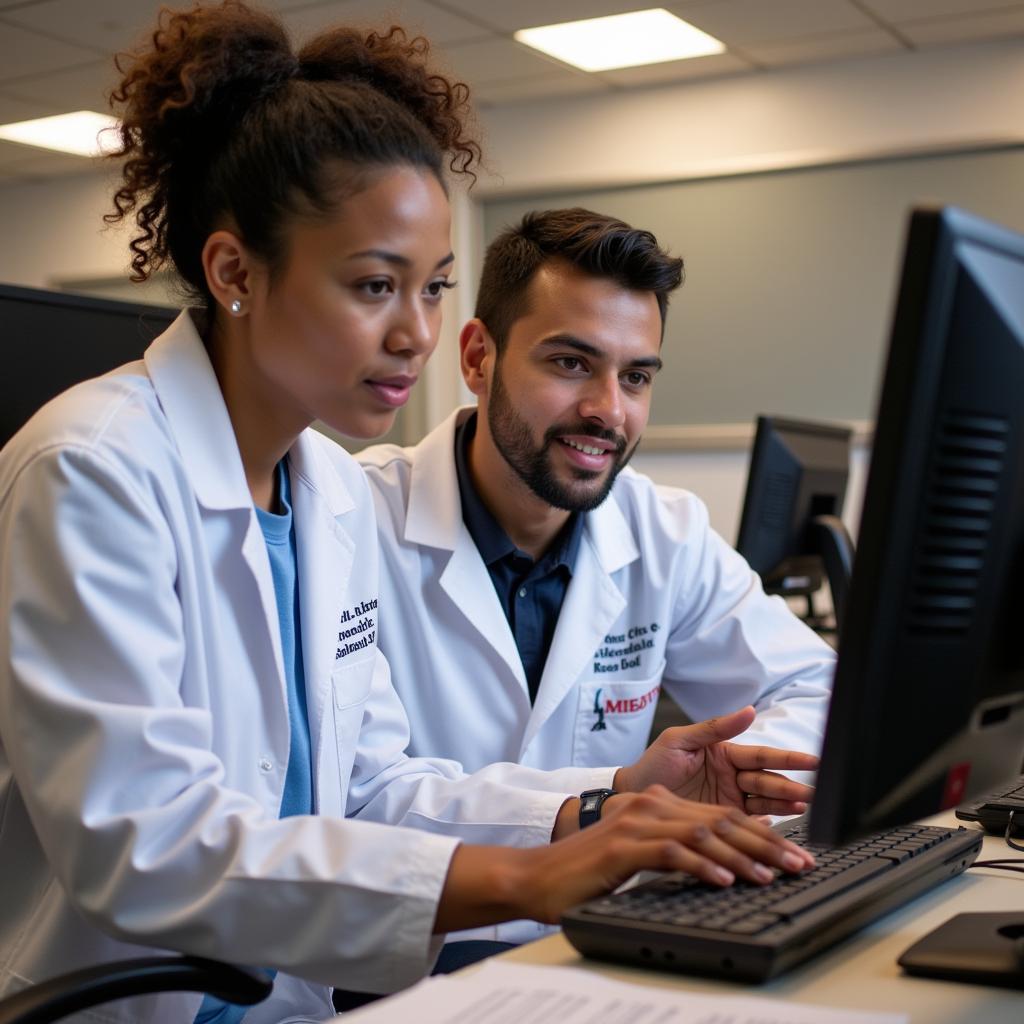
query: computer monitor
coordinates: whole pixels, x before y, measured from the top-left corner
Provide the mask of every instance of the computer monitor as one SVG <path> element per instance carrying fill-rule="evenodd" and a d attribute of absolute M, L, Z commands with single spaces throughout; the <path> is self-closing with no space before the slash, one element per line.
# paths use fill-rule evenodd
<path fill-rule="evenodd" d="M 912 212 L 875 433 L 846 618 L 841 632 L 834 686 L 810 826 L 811 839 L 832 844 L 931 815 L 989 789 L 1020 772 L 1024 750 L 1024 237 L 953 208 Z"/>
<path fill-rule="evenodd" d="M 843 426 L 758 415 L 736 548 L 761 577 L 766 592 L 787 596 L 804 596 L 807 600 L 806 621 L 818 629 L 828 628 L 826 620 L 815 612 L 812 596 L 828 578 L 837 625 L 842 621 L 853 561 L 853 544 L 840 518 L 844 501 L 849 470 L 851 430 Z"/>
<path fill-rule="evenodd" d="M 178 311 L 164 307 L 130 303 L 0 284 L 0 359 L 4 365 L 0 393 L 0 447 L 7 442 L 41 405 L 70 386 L 140 357 L 152 339 L 172 322 Z"/>

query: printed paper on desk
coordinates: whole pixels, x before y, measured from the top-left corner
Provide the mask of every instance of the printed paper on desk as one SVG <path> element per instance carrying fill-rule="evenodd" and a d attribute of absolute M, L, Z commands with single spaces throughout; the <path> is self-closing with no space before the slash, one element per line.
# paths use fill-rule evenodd
<path fill-rule="evenodd" d="M 476 970 L 431 978 L 402 993 L 345 1016 L 362 1024 L 446 1024 L 594 1024 L 597 1020 L 603 1024 L 906 1024 L 907 1015 L 833 1009 L 760 997 L 704 995 L 613 980 L 575 968 L 527 965 L 491 960 Z"/>

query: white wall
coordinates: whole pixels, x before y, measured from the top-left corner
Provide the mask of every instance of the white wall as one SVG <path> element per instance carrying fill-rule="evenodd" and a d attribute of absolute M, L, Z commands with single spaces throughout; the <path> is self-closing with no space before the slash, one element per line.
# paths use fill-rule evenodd
<path fill-rule="evenodd" d="M 451 301 L 439 350 L 423 382 L 418 415 L 424 427 L 435 424 L 466 395 L 457 375 L 457 328 L 471 313 L 482 235 L 478 204 L 489 195 L 672 180 L 805 165 L 897 153 L 964 148 L 996 142 L 1024 142 L 1024 44 L 1016 39 L 718 79 L 598 98 L 584 97 L 513 105 L 484 111 L 485 148 L 493 175 L 483 178 L 471 198 L 458 191 L 453 197 L 458 289 Z M 107 172 L 0 188 L 0 214 L 4 243 L 0 248 L 0 281 L 48 288 L 60 281 L 118 277 L 127 267 L 125 232 L 104 230 L 100 217 L 109 207 L 110 178 Z M 714 525 L 730 540 L 735 537 L 747 461 L 744 440 L 739 450 L 654 451 L 637 456 L 637 466 L 660 480 L 689 487 L 707 500 Z M 845 517 L 853 528 L 859 515 L 863 450 L 857 460 Z"/>
<path fill-rule="evenodd" d="M 497 175 L 483 183 L 482 192 L 518 193 L 675 180 L 808 165 L 881 155 L 958 148 L 1001 141 L 1024 141 L 1024 42 L 1014 39 L 729 77 L 641 91 L 627 91 L 610 98 L 589 96 L 495 108 L 486 112 L 487 155 Z"/>
<path fill-rule="evenodd" d="M 630 464 L 637 470 L 647 474 L 660 483 L 686 489 L 700 496 L 707 506 L 712 527 L 731 544 L 736 543 L 749 461 L 749 450 L 723 451 L 643 452 L 642 445 Z M 855 442 L 851 454 L 851 470 L 842 517 L 852 536 L 857 536 L 870 450 L 864 442 Z"/>

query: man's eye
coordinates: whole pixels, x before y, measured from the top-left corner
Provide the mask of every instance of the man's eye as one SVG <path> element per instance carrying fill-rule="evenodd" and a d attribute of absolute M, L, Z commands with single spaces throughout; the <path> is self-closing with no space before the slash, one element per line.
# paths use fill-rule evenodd
<path fill-rule="evenodd" d="M 558 358 L 557 362 L 560 367 L 566 370 L 572 371 L 582 368 L 581 360 L 577 357 L 573 356 L 564 356 Z"/>
<path fill-rule="evenodd" d="M 645 373 L 638 371 L 634 371 L 626 374 L 626 380 L 629 386 L 641 388 L 650 383 L 650 377 Z"/>

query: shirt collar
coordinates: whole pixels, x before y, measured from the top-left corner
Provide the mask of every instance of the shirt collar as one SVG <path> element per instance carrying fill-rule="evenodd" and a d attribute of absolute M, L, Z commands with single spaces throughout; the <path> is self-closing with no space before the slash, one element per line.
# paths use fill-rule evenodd
<path fill-rule="evenodd" d="M 502 559 L 517 553 L 529 557 L 520 551 L 495 519 L 481 498 L 473 482 L 469 467 L 469 449 L 476 430 L 477 412 L 473 413 L 457 426 L 455 434 L 455 460 L 463 520 L 485 564 L 489 566 Z M 563 565 L 571 575 L 583 534 L 584 516 L 574 511 L 563 527 L 551 548 L 541 559 L 549 570 Z"/>

